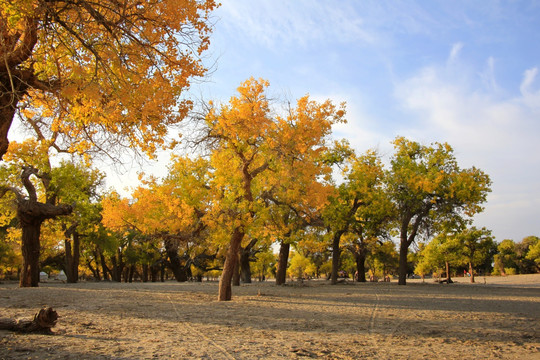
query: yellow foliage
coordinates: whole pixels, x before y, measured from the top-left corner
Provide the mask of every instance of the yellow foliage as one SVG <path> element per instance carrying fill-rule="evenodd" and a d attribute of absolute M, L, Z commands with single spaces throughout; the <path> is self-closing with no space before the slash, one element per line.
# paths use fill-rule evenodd
<path fill-rule="evenodd" d="M 28 84 L 37 84 L 28 88 L 28 96 L 22 100 L 24 104 L 23 119 L 30 120 L 40 128 L 42 134 L 52 140 L 60 136 L 68 151 L 82 153 L 96 145 L 108 150 L 111 145 L 110 136 L 122 145 L 140 149 L 151 156 L 159 146 L 165 145 L 164 139 L 169 127 L 181 121 L 192 107 L 192 102 L 182 98 L 182 92 L 189 88 L 192 77 L 202 77 L 206 71 L 200 56 L 208 47 L 212 25 L 210 20 L 211 12 L 219 5 L 213 0 L 162 0 L 150 2 L 127 0 L 120 6 L 114 0 L 99 0 L 83 5 L 72 2 L 54 2 L 42 0 L 1 1 L 0 8 L 0 31 L 3 37 L 12 47 L 6 46 L 5 52 L 15 51 L 16 45 L 35 34 L 36 43 L 30 48 L 31 56 L 21 57 L 21 62 L 14 65 L 20 69 L 27 69 L 32 81 L 21 79 Z"/>

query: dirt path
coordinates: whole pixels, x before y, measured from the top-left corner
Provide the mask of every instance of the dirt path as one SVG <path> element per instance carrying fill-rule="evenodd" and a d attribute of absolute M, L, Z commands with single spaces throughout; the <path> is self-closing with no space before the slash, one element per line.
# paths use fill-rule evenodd
<path fill-rule="evenodd" d="M 311 282 L 306 285 L 277 287 L 270 283 L 259 283 L 233 288 L 233 302 L 217 302 L 217 283 L 148 283 L 120 284 L 116 283 L 44 284 L 39 288 L 20 289 L 14 284 L 0 284 L 0 317 L 29 317 L 44 305 L 55 307 L 61 317 L 53 335 L 20 335 L 0 330 L 0 359 L 250 359 L 301 358 L 348 359 L 374 358 L 389 359 L 540 359 L 540 274 L 511 283 L 465 284 L 439 285 L 414 281 L 406 286 L 382 283 L 328 285 L 322 282 Z"/>

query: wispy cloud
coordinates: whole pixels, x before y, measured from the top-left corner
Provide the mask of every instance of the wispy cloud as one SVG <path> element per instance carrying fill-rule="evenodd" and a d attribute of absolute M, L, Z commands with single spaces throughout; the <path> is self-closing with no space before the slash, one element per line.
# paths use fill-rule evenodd
<path fill-rule="evenodd" d="M 527 208 L 534 214 L 540 202 L 540 191 L 537 187 L 536 180 L 540 175 L 540 159 L 538 155 L 537 137 L 540 132 L 540 124 L 537 120 L 540 116 L 540 91 L 534 91 L 538 69 L 534 68 L 526 70 L 523 75 L 518 95 L 502 98 L 497 86 L 486 87 L 472 84 L 482 84 L 482 74 L 489 74 L 489 81 L 492 85 L 497 83 L 493 71 L 494 64 L 492 58 L 488 59 L 486 69 L 479 71 L 470 70 L 464 74 L 456 55 L 456 45 L 454 45 L 445 65 L 434 65 L 421 69 L 413 76 L 396 85 L 396 97 L 406 111 L 419 119 L 418 123 L 411 124 L 407 135 L 422 141 L 446 141 L 453 146 L 460 161 L 465 166 L 477 165 L 492 176 L 494 192 L 487 209 L 492 217 L 498 217 L 500 221 L 498 226 L 505 227 L 500 233 L 512 233 L 512 223 L 518 224 L 521 220 L 507 211 L 517 204 L 522 208 Z M 517 93 L 516 89 L 505 89 L 505 93 Z"/>
<path fill-rule="evenodd" d="M 224 2 L 219 10 L 222 15 L 221 21 L 229 33 L 234 33 L 237 38 L 246 41 L 250 41 L 271 48 L 287 46 L 307 46 L 312 43 L 323 42 L 346 43 L 351 41 L 371 43 L 376 41 L 376 35 L 367 30 L 362 14 L 358 14 L 357 9 L 349 4 L 342 2 L 337 6 L 325 1 L 262 1 L 236 0 Z"/>
<path fill-rule="evenodd" d="M 457 61 L 459 55 L 464 45 L 460 42 L 456 43 L 452 46 L 452 47 L 448 61 L 449 64 L 451 64 Z"/>

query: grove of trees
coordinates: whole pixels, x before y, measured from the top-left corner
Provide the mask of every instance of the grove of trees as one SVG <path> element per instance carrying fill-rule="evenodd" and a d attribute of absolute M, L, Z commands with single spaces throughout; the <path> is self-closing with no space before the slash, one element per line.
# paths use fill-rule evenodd
<path fill-rule="evenodd" d="M 532 235 L 517 244 L 507 239 L 496 245 L 489 229 L 472 227 L 473 216 L 482 210 L 491 186 L 490 177 L 478 168 L 461 169 L 449 143 L 423 144 L 398 136 L 388 163 L 374 149 L 358 155 L 346 141 L 332 139 L 332 125 L 345 122 L 346 105 L 302 97 L 293 105 L 273 102 L 268 94 L 268 80 L 248 78 L 226 104 L 207 102 L 193 113 L 194 104 L 185 94 L 192 80 L 206 73 L 201 54 L 208 48 L 214 0 L 181 2 L 162 0 L 140 2 L 132 0 L 62 1 L 26 0 L 0 4 L 0 81 L 0 276 L 18 278 L 21 286 L 38 286 L 40 270 L 51 274 L 63 270 L 71 283 L 80 278 L 119 281 L 183 281 L 219 278 L 219 301 L 231 300 L 234 285 L 273 277 L 279 286 L 291 278 L 326 277 L 335 285 L 341 277 L 352 277 L 359 282 L 396 275 L 401 286 L 414 271 L 421 276 L 446 273 L 446 282 L 451 282 L 451 274 L 468 273 L 472 282 L 478 273 L 512 274 L 540 271 L 540 239 Z M 96 169 L 100 156 L 120 162 L 123 149 L 130 149 L 131 156 L 154 155 L 158 148 L 175 144 L 166 135 L 182 120 L 191 122 L 194 130 L 185 136 L 185 149 L 173 152 L 166 175 L 162 179 L 141 174 L 141 184 L 126 196 L 104 187 L 104 175 Z M 25 141 L 8 143 L 8 134 L 14 119 L 21 120 L 30 135 Z"/>

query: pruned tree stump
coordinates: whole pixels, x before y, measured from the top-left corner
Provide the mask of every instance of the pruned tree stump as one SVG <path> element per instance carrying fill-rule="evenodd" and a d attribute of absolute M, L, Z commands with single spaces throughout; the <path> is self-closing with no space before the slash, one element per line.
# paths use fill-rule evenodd
<path fill-rule="evenodd" d="M 0 318 L 0 330 L 8 330 L 23 333 L 33 333 L 52 334 L 52 327 L 54 327 L 59 317 L 56 311 L 49 307 L 47 308 L 43 308 L 35 315 L 33 320 L 17 320 L 6 318 Z"/>

